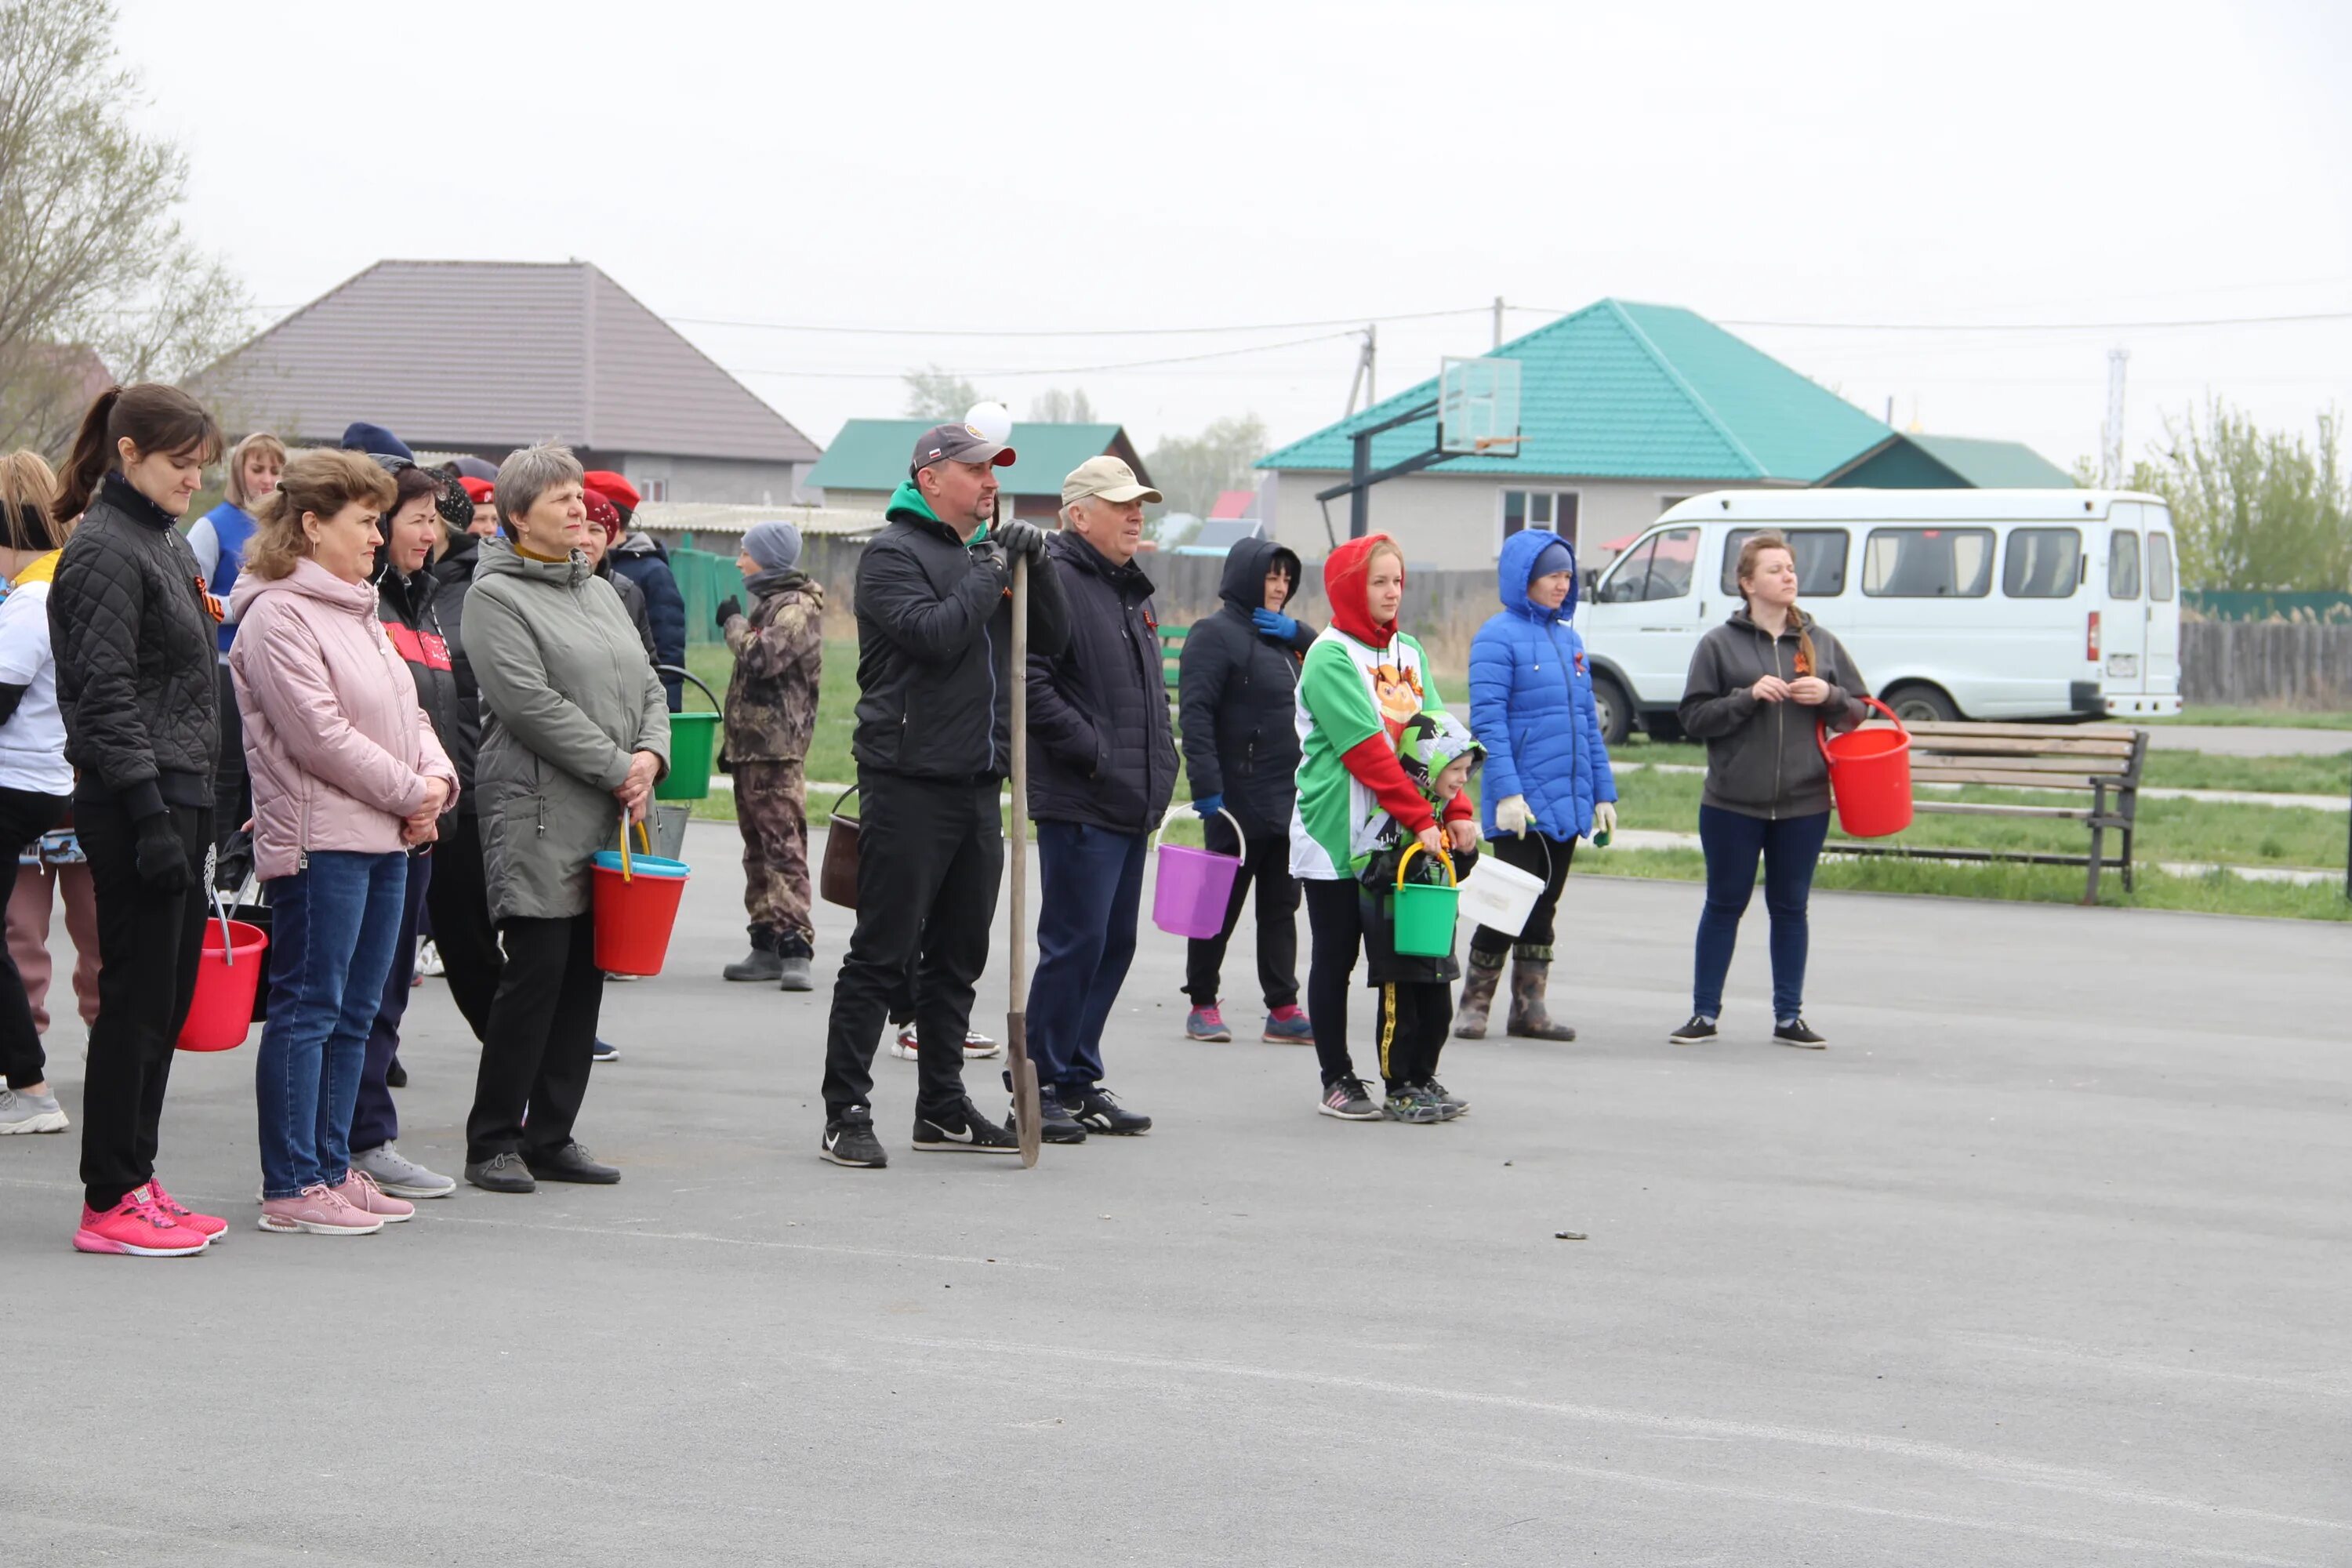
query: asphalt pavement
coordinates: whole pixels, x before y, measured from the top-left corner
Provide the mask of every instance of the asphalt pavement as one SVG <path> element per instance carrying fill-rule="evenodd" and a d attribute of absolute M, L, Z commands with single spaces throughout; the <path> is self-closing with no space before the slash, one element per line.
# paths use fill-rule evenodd
<path fill-rule="evenodd" d="M 46 1564 L 1281 1563 L 2046 1565 L 2352 1563 L 2352 1299 L 2351 929 L 2146 912 L 1832 894 L 1815 899 L 1811 1018 L 1834 1043 L 1820 1054 L 1770 1046 L 1761 907 L 1750 913 L 1721 1044 L 1676 1049 L 1698 890 L 1677 883 L 1572 879 L 1552 998 L 1580 1041 L 1455 1043 L 1442 1075 L 1475 1110 L 1449 1126 L 1350 1125 L 1318 1116 L 1310 1050 L 1182 1040 L 1181 944 L 1150 930 L 1107 1044 L 1113 1087 L 1159 1121 L 1150 1136 L 1047 1150 L 1041 1163 L 908 1152 L 913 1065 L 877 1061 L 888 1171 L 846 1172 L 816 1160 L 823 1024 L 846 918 L 823 910 L 819 991 L 793 997 L 718 978 L 742 948 L 731 828 L 696 824 L 693 881 L 667 975 L 607 990 L 606 1029 L 624 1058 L 597 1071 L 581 1136 L 627 1172 L 618 1188 L 460 1194 L 369 1238 L 278 1237 L 254 1230 L 253 1049 L 178 1059 L 160 1170 L 236 1223 L 207 1257 L 157 1264 L 72 1253 L 77 1136 L 0 1139 L 0 1279 L 11 1348 L 1 1415 L 0 1563 Z M 405 1150 L 454 1171 L 477 1048 L 436 982 L 410 1011 Z M 79 1031 L 68 1004 L 50 1040 L 67 1107 L 80 1110 Z M 1255 1025 L 1244 985 L 1231 986 L 1228 1017 Z M 1004 1012 L 1001 956 L 981 1010 Z M 967 1075 L 997 1105 L 993 1064 Z"/>

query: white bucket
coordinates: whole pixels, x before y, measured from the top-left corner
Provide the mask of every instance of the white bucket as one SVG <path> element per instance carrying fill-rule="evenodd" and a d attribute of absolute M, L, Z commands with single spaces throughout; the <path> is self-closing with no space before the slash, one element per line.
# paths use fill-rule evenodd
<path fill-rule="evenodd" d="M 1459 884 L 1458 911 L 1464 921 L 1507 933 L 1516 940 L 1521 933 L 1544 890 L 1545 879 L 1502 861 L 1490 853 L 1480 857 L 1471 872 Z"/>

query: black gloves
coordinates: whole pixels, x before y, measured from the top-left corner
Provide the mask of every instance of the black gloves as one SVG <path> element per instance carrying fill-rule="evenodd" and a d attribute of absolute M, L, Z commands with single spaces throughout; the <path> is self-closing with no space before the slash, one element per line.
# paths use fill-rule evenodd
<path fill-rule="evenodd" d="M 969 547 L 970 559 L 976 564 L 994 571 L 1001 575 L 1009 574 L 1010 567 L 1005 547 L 1000 536 L 992 535 Z"/>
<path fill-rule="evenodd" d="M 163 894 L 177 894 L 186 890 L 190 877 L 185 851 L 167 811 L 141 818 L 136 826 L 135 868 L 149 889 Z"/>
<path fill-rule="evenodd" d="M 731 595 L 719 603 L 716 609 L 716 621 L 722 633 L 730 620 L 743 614 L 743 608 L 740 598 Z"/>
<path fill-rule="evenodd" d="M 1014 557 L 1025 557 L 1034 564 L 1042 564 L 1045 560 L 1047 533 L 1034 523 L 1015 518 L 1005 521 L 994 534 L 1008 553 Z"/>

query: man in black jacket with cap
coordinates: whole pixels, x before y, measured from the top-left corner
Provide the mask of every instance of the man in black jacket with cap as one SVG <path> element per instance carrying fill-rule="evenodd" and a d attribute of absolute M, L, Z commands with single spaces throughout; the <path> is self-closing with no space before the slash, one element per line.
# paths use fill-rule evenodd
<path fill-rule="evenodd" d="M 1017 1153 L 1017 1139 L 974 1106 L 962 1089 L 963 1043 L 978 979 L 984 970 L 1003 858 L 1000 789 L 1011 768 L 1011 586 L 1016 557 L 1031 561 L 1028 634 L 1032 650 L 1057 654 L 1068 637 L 1068 611 L 1054 573 L 1043 569 L 1045 531 L 1017 520 L 992 528 L 998 486 L 994 471 L 1015 457 L 967 425 L 940 425 L 918 438 L 908 476 L 888 500 L 887 527 L 861 553 L 856 585 L 859 691 L 853 743 L 861 800 L 857 921 L 834 989 L 824 1087 L 827 1121 L 820 1154 L 836 1164 L 877 1168 L 888 1163 L 872 1126 L 870 1068 L 892 995 L 914 964 L 919 999 L 919 1086 L 912 1142 L 917 1150 Z"/>

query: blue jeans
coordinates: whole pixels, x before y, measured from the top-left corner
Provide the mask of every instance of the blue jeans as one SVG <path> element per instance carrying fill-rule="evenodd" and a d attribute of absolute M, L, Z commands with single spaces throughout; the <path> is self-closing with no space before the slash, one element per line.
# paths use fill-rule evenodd
<path fill-rule="evenodd" d="M 399 1134 L 398 1115 L 386 1078 L 400 1044 L 400 1032 L 415 977 L 417 938 L 435 862 L 431 853 L 409 857 L 401 919 L 378 1007 L 366 1041 L 354 1109 L 349 1123 L 349 1147 L 363 1152 L 395 1140 Z"/>
<path fill-rule="evenodd" d="M 259 1045 L 256 1076 L 264 1198 L 291 1198 L 310 1184 L 338 1185 L 348 1175 L 350 1131 L 367 1037 L 377 1012 L 402 919 L 407 861 L 406 853 L 312 852 L 304 869 L 268 883 L 272 917 L 268 1015 Z"/>
<path fill-rule="evenodd" d="M 1045 1086 L 1076 1089 L 1094 1085 L 1102 1079 L 1101 1035 L 1134 955 L 1143 870 L 1150 836 L 1066 822 L 1037 823 L 1042 895 L 1037 931 L 1039 959 L 1027 1002 L 1028 1052 Z"/>
<path fill-rule="evenodd" d="M 1693 1013 L 1714 1019 L 1721 1015 L 1723 987 L 1733 955 L 1738 926 L 1755 889 L 1759 856 L 1763 857 L 1776 1024 L 1801 1016 L 1809 939 L 1807 905 L 1813 872 L 1829 828 L 1829 812 L 1769 821 L 1702 804 L 1699 812 L 1699 827 L 1706 870 L 1706 899 L 1697 931 Z"/>

